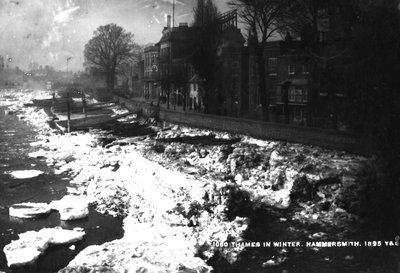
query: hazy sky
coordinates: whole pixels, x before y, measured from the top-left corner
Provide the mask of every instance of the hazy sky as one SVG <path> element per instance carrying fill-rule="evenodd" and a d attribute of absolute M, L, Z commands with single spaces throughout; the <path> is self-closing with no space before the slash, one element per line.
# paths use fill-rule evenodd
<path fill-rule="evenodd" d="M 155 43 L 160 39 L 162 29 L 166 24 L 166 14 L 172 14 L 172 0 L 0 0 L 0 55 L 8 57 L 10 67 L 18 66 L 23 69 L 27 68 L 29 63 L 34 61 L 44 66 L 49 64 L 57 69 L 66 70 L 66 57 L 73 57 L 69 62 L 69 69 L 77 70 L 82 68 L 83 58 L 83 47 L 92 36 L 95 29 L 101 25 L 115 23 L 122 26 L 127 30 L 134 34 L 134 41 L 140 44 Z M 175 17 L 176 24 L 192 21 L 192 11 L 196 0 L 176 0 Z M 214 0 L 222 12 L 227 10 L 226 0 Z"/>

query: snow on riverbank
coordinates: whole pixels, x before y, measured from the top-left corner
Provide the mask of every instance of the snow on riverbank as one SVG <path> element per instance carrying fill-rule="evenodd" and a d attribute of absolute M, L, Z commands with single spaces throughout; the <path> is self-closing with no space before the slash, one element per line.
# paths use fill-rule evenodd
<path fill-rule="evenodd" d="M 92 131 L 88 133 L 55 134 L 46 124 L 47 117 L 32 108 L 16 109 L 25 118 L 41 129 L 41 139 L 31 145 L 38 147 L 38 151 L 30 156 L 42 157 L 60 173 L 68 172 L 73 178 L 69 192 L 83 196 L 101 212 L 124 218 L 125 238 L 98 246 L 91 246 L 80 253 L 62 272 L 73 272 L 74 268 L 95 268 L 111 272 L 134 272 L 146 270 L 154 272 L 211 272 L 212 268 L 205 262 L 217 253 L 233 264 L 244 247 L 224 249 L 218 247 L 211 242 L 241 241 L 249 223 L 249 211 L 269 208 L 284 209 L 296 206 L 292 217 L 303 223 L 335 224 L 344 226 L 350 221 L 356 219 L 360 201 L 356 194 L 362 190 L 362 169 L 369 164 L 369 159 L 340 152 L 302 145 L 263 141 L 241 136 L 238 142 L 222 142 L 239 137 L 228 134 L 175 126 L 169 130 L 160 131 L 156 137 L 113 141 L 115 137 L 100 131 Z M 182 142 L 185 137 L 205 136 L 215 134 L 220 144 L 206 143 L 191 144 Z"/>

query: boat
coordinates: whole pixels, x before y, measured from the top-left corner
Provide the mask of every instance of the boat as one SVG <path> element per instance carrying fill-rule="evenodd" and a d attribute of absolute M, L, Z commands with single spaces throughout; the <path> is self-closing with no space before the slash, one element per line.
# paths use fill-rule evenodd
<path fill-rule="evenodd" d="M 32 102 L 33 106 L 38 106 L 42 107 L 51 106 L 53 102 L 53 98 L 48 98 L 50 99 L 32 99 Z"/>
<path fill-rule="evenodd" d="M 97 127 L 98 127 L 109 122 L 115 121 L 119 119 L 130 115 L 137 114 L 137 112 L 130 112 L 122 114 L 119 115 L 111 116 L 107 114 L 103 114 L 94 116 L 90 116 L 82 118 L 72 119 L 69 122 L 70 131 L 83 130 L 90 128 Z M 62 132 L 66 132 L 68 129 L 68 120 L 57 120 L 56 119 L 55 124 Z"/>
<path fill-rule="evenodd" d="M 97 103 L 95 104 L 88 104 L 86 107 L 85 111 L 88 112 L 106 110 L 108 110 L 117 105 L 114 103 Z M 82 103 L 75 103 L 70 105 L 70 112 L 73 113 L 82 113 L 83 111 L 83 107 Z M 63 113 L 67 112 L 68 108 L 67 106 L 63 104 L 64 105 L 56 105 L 52 107 L 52 112 L 55 113 Z"/>

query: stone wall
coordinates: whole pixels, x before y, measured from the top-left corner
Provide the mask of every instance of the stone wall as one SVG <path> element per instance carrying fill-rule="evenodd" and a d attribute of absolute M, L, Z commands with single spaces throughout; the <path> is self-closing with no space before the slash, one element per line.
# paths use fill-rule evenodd
<path fill-rule="evenodd" d="M 288 142 L 319 146 L 327 148 L 343 150 L 355 153 L 367 155 L 374 153 L 369 147 L 366 140 L 358 136 L 343 132 L 323 129 L 300 126 L 266 122 L 222 116 L 208 115 L 200 113 L 188 112 L 180 112 L 161 108 L 159 115 L 160 119 L 167 122 L 178 124 L 191 125 L 196 127 L 222 131 L 227 131 L 247 135 L 258 138 L 269 140 L 286 141 Z M 151 107 L 148 103 L 144 102 L 130 100 L 118 97 L 113 98 L 122 103 L 128 108 L 133 110 L 142 109 L 144 116 L 154 112 L 155 107 Z"/>

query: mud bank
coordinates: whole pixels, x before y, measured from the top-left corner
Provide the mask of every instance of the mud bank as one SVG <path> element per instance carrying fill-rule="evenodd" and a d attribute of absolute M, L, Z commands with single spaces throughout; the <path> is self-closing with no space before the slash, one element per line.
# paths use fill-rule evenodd
<path fill-rule="evenodd" d="M 60 135 L 45 126 L 47 118 L 44 112 L 37 111 L 32 114 L 28 108 L 14 109 L 42 129 L 42 136 L 38 144 L 38 151 L 31 156 L 44 157 L 49 165 L 73 177 L 69 193 L 83 195 L 99 212 L 123 218 L 125 235 L 122 239 L 96 246 L 90 246 L 77 255 L 62 272 L 337 272 L 330 269 L 346 272 L 363 272 L 366 266 L 359 261 L 376 254 L 371 252 L 333 249 L 326 250 L 314 247 L 253 247 L 240 242 L 293 241 L 304 244 L 308 241 L 336 240 L 349 241 L 361 240 L 360 229 L 361 216 L 365 213 L 365 201 L 362 197 L 375 170 L 375 159 L 303 145 L 263 141 L 243 136 L 176 126 L 169 128 L 153 128 L 159 133 L 152 137 L 118 138 L 105 131 L 97 130 Z M 305 264 L 301 262 L 312 256 L 311 262 Z M 383 252 L 388 257 L 386 248 Z"/>

